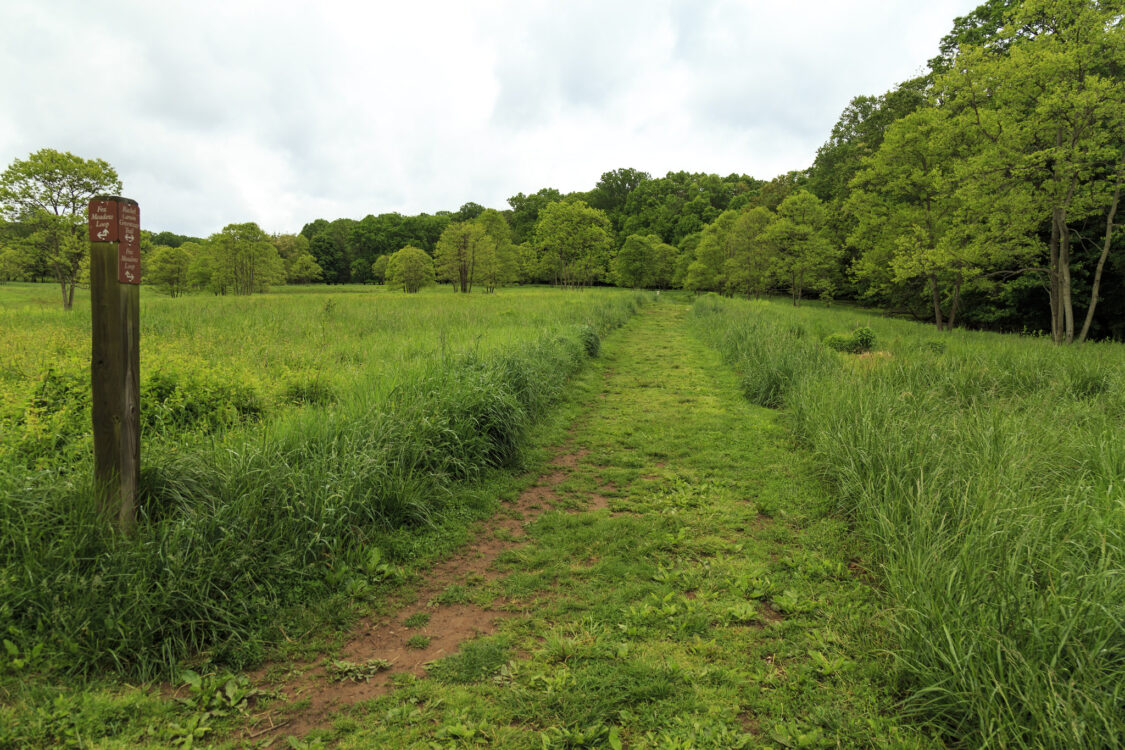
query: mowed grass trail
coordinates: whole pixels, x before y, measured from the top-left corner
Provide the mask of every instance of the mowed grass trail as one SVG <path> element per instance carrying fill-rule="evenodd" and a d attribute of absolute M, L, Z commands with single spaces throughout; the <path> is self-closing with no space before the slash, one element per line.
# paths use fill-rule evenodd
<path fill-rule="evenodd" d="M 423 669 L 391 669 L 384 686 L 370 696 L 340 703 L 318 718 L 319 726 L 291 739 L 293 746 L 545 748 L 932 747 L 936 744 L 895 719 L 881 609 L 845 523 L 831 515 L 817 475 L 774 412 L 749 405 L 718 355 L 689 333 L 687 306 L 665 301 L 646 310 L 604 341 L 601 356 L 578 376 L 553 421 L 554 460 L 483 531 L 474 547 L 490 550 L 474 564 L 447 566 L 439 593 L 425 587 L 390 617 L 400 626 L 395 637 L 422 650 L 446 637 L 440 626 L 448 608 L 471 606 L 484 613 L 483 636 L 453 644 Z M 362 653 L 353 646 L 327 658 L 322 683 L 302 685 L 298 699 L 256 707 L 296 726 L 310 696 L 352 678 L 364 682 L 395 645 L 367 636 Z M 356 668 L 339 668 L 342 655 Z M 283 747 L 286 731 L 272 734 Z M 285 691 L 284 677 L 273 688 Z"/>

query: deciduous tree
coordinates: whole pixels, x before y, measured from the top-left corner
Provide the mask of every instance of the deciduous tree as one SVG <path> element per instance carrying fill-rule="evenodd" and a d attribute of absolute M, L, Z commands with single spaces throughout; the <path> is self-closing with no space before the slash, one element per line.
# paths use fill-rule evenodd
<path fill-rule="evenodd" d="M 511 232 L 508 222 L 500 212 L 493 209 L 486 209 L 476 219 L 493 243 L 495 250 L 491 253 L 486 252 L 478 261 L 478 277 L 489 293 L 497 288 L 513 282 L 518 278 L 519 270 L 516 254 L 516 248 L 511 239 Z"/>
<path fill-rule="evenodd" d="M 654 266 L 654 249 L 649 239 L 638 235 L 630 235 L 616 255 L 612 265 L 614 282 L 619 286 L 625 287 L 640 288 L 647 286 Z"/>
<path fill-rule="evenodd" d="M 825 217 L 824 206 L 816 196 L 806 190 L 800 189 L 790 194 L 778 207 L 777 216 L 764 231 L 763 237 L 777 248 L 777 255 L 774 266 L 774 275 L 788 285 L 794 305 L 799 305 L 805 291 L 810 289 L 821 290 L 832 284 L 833 276 L 837 271 L 836 264 L 839 252 L 824 235 Z"/>
<path fill-rule="evenodd" d="M 386 275 L 386 283 L 389 288 L 400 289 L 408 293 L 415 293 L 425 287 L 435 284 L 435 271 L 433 259 L 422 249 L 411 246 L 407 246 L 392 254 L 387 262 Z"/>
<path fill-rule="evenodd" d="M 536 245 L 540 253 L 540 257 L 553 259 L 557 264 L 559 281 L 565 286 L 574 286 L 591 283 L 603 277 L 608 270 L 608 255 L 613 243 L 610 222 L 604 212 L 590 207 L 583 201 L 552 203 L 542 210 L 536 229 Z"/>
<path fill-rule="evenodd" d="M 725 281 L 728 291 L 760 297 L 768 291 L 772 282 L 772 270 L 776 262 L 777 254 L 775 245 L 766 239 L 765 233 L 775 215 L 765 207 L 759 206 L 740 213 L 731 227 L 730 254 L 724 265 Z"/>
<path fill-rule="evenodd" d="M 486 256 L 494 256 L 496 251 L 495 243 L 481 224 L 475 221 L 461 221 L 450 224 L 442 234 L 438 242 L 435 255 L 436 274 L 439 280 L 451 282 L 456 290 L 467 294 L 471 290 L 479 265 L 487 261 Z"/>
<path fill-rule="evenodd" d="M 994 227 L 1002 229 L 992 241 L 1026 242 L 1047 235 L 1043 252 L 1053 339 L 1059 342 L 1079 341 L 1090 326 L 1078 330 L 1074 296 L 1079 230 L 1083 223 L 1115 214 L 1119 168 L 1125 149 L 1121 134 L 1125 128 L 1125 30 L 1121 5 L 1090 0 L 1025 0 L 1010 16 L 998 41 L 988 46 L 963 46 L 949 71 L 936 82 L 944 104 L 981 137 L 984 145 L 967 166 L 969 200 L 988 209 Z M 1105 222 L 1107 241 L 1090 245 L 1111 248 L 1115 221 Z M 1087 319 L 1091 321 L 1100 291 L 1094 286 L 1087 307 Z"/>
<path fill-rule="evenodd" d="M 257 223 L 229 224 L 222 231 L 212 236 L 209 241 L 211 252 L 208 259 L 223 278 L 229 281 L 229 287 L 235 294 L 247 294 L 268 291 L 270 285 L 283 282 L 285 278 L 284 263 L 268 236 Z"/>
<path fill-rule="evenodd" d="M 60 285 L 64 309 L 70 309 L 73 304 L 74 289 L 81 279 L 88 263 L 84 233 L 88 203 L 93 196 L 104 193 L 121 193 L 122 184 L 113 168 L 102 159 L 87 160 L 69 153 L 46 148 L 32 154 L 25 160 L 15 160 L 0 176 L 0 207 L 7 218 L 28 223 L 33 231 L 22 246 L 23 263 L 45 266 Z"/>
<path fill-rule="evenodd" d="M 189 288 L 189 271 L 192 258 L 183 245 L 174 248 L 166 245 L 158 245 L 149 254 L 145 261 L 144 279 L 173 298 L 183 295 Z"/>

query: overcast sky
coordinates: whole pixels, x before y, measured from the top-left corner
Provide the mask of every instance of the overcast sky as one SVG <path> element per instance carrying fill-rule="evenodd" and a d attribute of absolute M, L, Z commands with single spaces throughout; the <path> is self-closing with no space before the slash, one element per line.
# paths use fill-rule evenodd
<path fill-rule="evenodd" d="M 604 171 L 628 166 L 660 176 L 669 171 L 744 173 L 763 179 L 808 166 L 851 97 L 881 93 L 921 71 L 955 18 L 972 10 L 982 0 L 717 0 L 398 2 L 115 1 L 2 0 L 0 12 L 0 168 L 45 146 L 109 161 L 123 178 L 125 195 L 140 201 L 143 228 L 206 236 L 229 223 L 255 221 L 269 232 L 294 232 L 314 218 L 362 217 L 370 213 L 455 210 L 467 200 L 502 209 L 510 195 L 551 187 L 566 191 L 591 189 Z"/>

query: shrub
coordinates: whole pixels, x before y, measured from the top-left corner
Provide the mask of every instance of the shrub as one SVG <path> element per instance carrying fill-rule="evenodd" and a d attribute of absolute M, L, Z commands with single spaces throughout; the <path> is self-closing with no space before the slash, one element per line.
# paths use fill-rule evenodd
<path fill-rule="evenodd" d="M 589 325 L 585 325 L 580 328 L 580 336 L 587 355 L 592 358 L 597 357 L 600 351 L 600 338 L 595 328 Z"/>
<path fill-rule="evenodd" d="M 868 351 L 872 348 L 875 340 L 874 332 L 868 327 L 864 326 L 856 329 L 850 334 L 833 333 L 826 337 L 823 342 L 827 347 L 840 352 L 856 354 Z"/>
<path fill-rule="evenodd" d="M 828 348 L 842 352 L 849 352 L 853 351 L 854 342 L 851 336 L 839 333 L 833 333 L 826 337 L 823 342 Z"/>

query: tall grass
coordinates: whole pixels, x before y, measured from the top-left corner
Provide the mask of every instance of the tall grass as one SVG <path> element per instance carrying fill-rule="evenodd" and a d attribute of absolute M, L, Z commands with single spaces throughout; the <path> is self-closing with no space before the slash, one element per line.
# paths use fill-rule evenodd
<path fill-rule="evenodd" d="M 527 427 L 543 414 L 606 331 L 623 323 L 644 300 L 640 295 L 606 292 L 577 295 L 541 290 L 489 299 L 432 295 L 409 298 L 395 315 L 397 335 L 387 337 L 345 297 L 244 302 L 250 311 L 227 308 L 226 326 L 253 330 L 256 305 L 272 308 L 260 321 L 284 327 L 286 318 L 308 314 L 344 315 L 366 333 L 340 342 L 325 338 L 328 356 L 352 350 L 358 358 L 350 374 L 329 373 L 331 399 L 269 411 L 259 420 L 221 429 L 176 430 L 172 422 L 157 430 L 144 449 L 139 526 L 135 534 L 125 539 L 100 522 L 92 505 L 88 464 L 70 472 L 32 470 L 17 460 L 0 466 L 0 632 L 23 654 L 42 644 L 45 662 L 76 674 L 108 669 L 147 678 L 170 673 L 185 656 L 202 654 L 234 666 L 254 662 L 278 632 L 279 613 L 293 606 L 362 593 L 394 571 L 386 563 L 400 561 L 410 548 L 410 530 L 447 522 L 472 511 L 455 503 L 456 487 L 490 469 L 517 464 Z M 375 299 L 369 317 L 383 319 L 402 298 Z M 321 339 L 296 343 L 274 342 L 277 347 L 317 346 Z M 268 334 L 258 327 L 256 336 L 286 337 L 281 327 Z M 194 338 L 188 323 L 182 323 L 181 341 Z"/>
<path fill-rule="evenodd" d="M 694 306 L 698 328 L 743 375 L 748 397 L 764 405 L 785 407 L 797 433 L 816 454 L 858 530 L 872 541 L 897 633 L 896 655 L 904 691 L 904 708 L 938 728 L 952 745 L 967 747 L 1118 747 L 1125 740 L 1125 347 L 1103 344 L 1059 348 L 1043 340 L 964 332 L 942 335 L 920 325 L 846 312 L 707 298 Z M 827 334 L 847 332 L 861 324 L 874 329 L 880 351 L 860 356 L 832 353 L 820 343 Z"/>

